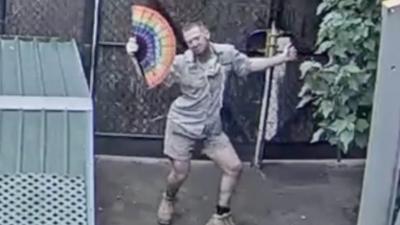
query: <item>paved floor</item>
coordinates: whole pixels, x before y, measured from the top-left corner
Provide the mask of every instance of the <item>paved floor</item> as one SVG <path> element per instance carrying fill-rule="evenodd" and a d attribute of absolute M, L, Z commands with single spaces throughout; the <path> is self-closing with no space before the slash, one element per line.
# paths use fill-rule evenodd
<path fill-rule="evenodd" d="M 247 166 L 244 173 L 233 204 L 234 215 L 238 225 L 355 225 L 357 208 L 361 188 L 363 164 L 309 163 L 269 163 L 263 169 L 263 173 Z M 99 157 L 96 161 L 97 207 L 97 225 L 156 225 L 155 214 L 167 171 L 167 164 L 163 162 L 149 162 L 145 163 L 126 158 Z M 178 213 L 174 225 L 204 225 L 214 209 L 219 175 L 219 171 L 212 163 L 193 163 L 191 175 L 181 191 L 177 209 Z"/>

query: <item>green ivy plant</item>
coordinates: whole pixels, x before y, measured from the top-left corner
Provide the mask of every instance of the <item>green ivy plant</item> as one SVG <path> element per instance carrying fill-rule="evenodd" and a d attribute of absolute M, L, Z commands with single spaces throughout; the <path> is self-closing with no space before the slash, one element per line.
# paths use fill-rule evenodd
<path fill-rule="evenodd" d="M 304 84 L 299 94 L 300 100 L 298 107 L 300 108 L 310 104 L 314 107 L 314 118 L 317 126 L 311 142 L 324 140 L 346 152 L 354 146 L 362 148 L 367 146 L 372 108 L 372 99 L 373 95 L 378 56 L 380 27 L 380 4 L 375 0 L 323 0 L 316 12 L 322 19 L 317 38 L 316 54 L 325 54 L 328 58 L 327 62 L 323 63 L 311 60 L 303 62 L 300 68 Z"/>

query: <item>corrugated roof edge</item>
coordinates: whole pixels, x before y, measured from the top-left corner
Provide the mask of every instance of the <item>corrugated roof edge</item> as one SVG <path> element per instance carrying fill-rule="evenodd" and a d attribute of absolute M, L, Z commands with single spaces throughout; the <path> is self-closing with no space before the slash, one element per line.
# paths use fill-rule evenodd
<path fill-rule="evenodd" d="M 73 41 L 76 42 L 74 38 L 55 37 L 45 36 L 34 36 L 18 35 L 0 34 L 0 39 L 7 39 L 5 40 L 17 39 L 27 41 L 33 41 L 35 40 L 43 42 L 57 41 L 62 42 L 69 42 Z"/>
<path fill-rule="evenodd" d="M 80 73 L 83 75 L 83 78 L 85 82 L 85 86 L 87 87 L 85 90 L 85 97 L 91 98 L 88 82 L 86 80 L 86 76 L 85 72 L 83 68 L 82 60 L 78 47 L 76 40 L 77 39 L 71 38 L 60 37 L 42 36 L 36 36 L 18 35 L 14 35 L 0 34 L 0 40 L 17 40 L 28 41 L 49 42 L 69 42 L 73 44 L 74 50 L 78 60 Z"/>
<path fill-rule="evenodd" d="M 76 55 L 77 53 L 77 58 L 79 62 L 79 69 L 81 70 L 81 74 L 82 74 L 87 88 L 86 89 L 86 97 L 91 97 L 89 87 L 89 83 L 86 79 L 86 77 L 87 77 L 83 68 L 82 59 L 80 54 L 79 51 L 76 40 L 75 39 L 71 39 L 72 42 L 75 50 Z"/>

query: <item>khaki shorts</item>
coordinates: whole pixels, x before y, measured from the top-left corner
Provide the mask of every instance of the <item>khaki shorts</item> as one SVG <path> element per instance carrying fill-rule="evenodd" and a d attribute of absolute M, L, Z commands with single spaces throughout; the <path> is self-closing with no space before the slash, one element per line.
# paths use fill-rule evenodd
<path fill-rule="evenodd" d="M 226 134 L 223 132 L 217 135 L 213 135 L 204 139 L 194 139 L 186 136 L 180 132 L 176 132 L 177 128 L 175 123 L 171 122 L 167 122 L 165 133 L 164 146 L 164 154 L 173 159 L 186 161 L 191 159 L 192 155 L 195 150 L 199 145 L 201 148 L 201 153 L 209 156 L 213 154 L 217 151 L 227 151 L 236 154 L 235 150 Z"/>

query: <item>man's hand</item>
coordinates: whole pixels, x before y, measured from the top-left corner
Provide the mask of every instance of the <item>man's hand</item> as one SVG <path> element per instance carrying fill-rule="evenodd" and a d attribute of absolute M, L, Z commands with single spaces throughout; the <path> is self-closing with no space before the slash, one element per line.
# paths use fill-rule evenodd
<path fill-rule="evenodd" d="M 284 48 L 283 52 L 274 56 L 268 58 L 262 57 L 264 58 L 251 58 L 250 61 L 250 68 L 251 72 L 263 71 L 264 70 L 271 67 L 284 63 L 298 59 L 297 58 L 297 51 L 291 43 L 288 43 Z"/>
<path fill-rule="evenodd" d="M 135 37 L 130 37 L 126 45 L 126 50 L 128 54 L 128 55 L 133 56 L 134 56 L 137 51 L 138 51 L 139 47 L 138 45 Z"/>
<path fill-rule="evenodd" d="M 290 43 L 288 44 L 284 47 L 284 49 L 282 55 L 284 57 L 285 61 L 292 61 L 297 59 L 297 51 L 293 45 L 294 44 Z"/>

